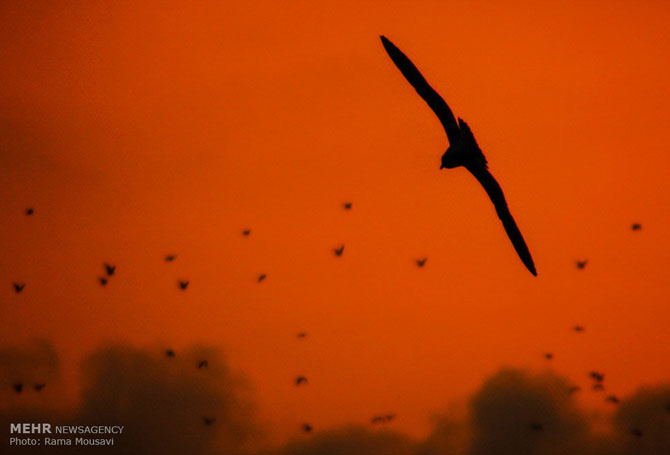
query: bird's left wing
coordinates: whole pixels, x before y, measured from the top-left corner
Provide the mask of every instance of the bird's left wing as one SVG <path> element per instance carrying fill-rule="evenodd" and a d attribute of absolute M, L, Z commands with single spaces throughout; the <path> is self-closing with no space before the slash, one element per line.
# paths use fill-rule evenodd
<path fill-rule="evenodd" d="M 389 40 L 385 36 L 381 36 L 381 40 L 385 49 L 392 60 L 404 76 L 435 113 L 444 127 L 446 133 L 450 144 L 455 143 L 460 137 L 460 132 L 452 111 L 444 100 L 428 83 L 416 67 L 404 53 L 399 49 Z"/>
<path fill-rule="evenodd" d="M 465 166 L 471 172 L 484 188 L 489 196 L 495 207 L 498 216 L 502 222 L 506 232 L 521 260 L 533 275 L 537 276 L 536 270 L 531 255 L 520 231 L 508 208 L 504 195 L 500 186 L 490 172 L 486 168 L 479 166 Z"/>

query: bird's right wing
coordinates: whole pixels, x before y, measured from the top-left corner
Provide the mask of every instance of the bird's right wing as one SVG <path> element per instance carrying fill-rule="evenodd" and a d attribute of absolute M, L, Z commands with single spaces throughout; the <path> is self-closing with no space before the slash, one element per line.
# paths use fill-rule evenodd
<path fill-rule="evenodd" d="M 507 234 L 520 258 L 524 264 L 533 275 L 537 276 L 536 270 L 530 252 L 516 223 L 510 212 L 500 185 L 486 168 L 479 166 L 465 166 L 471 172 L 484 188 L 495 206 L 496 212 L 504 227 Z"/>
<path fill-rule="evenodd" d="M 428 83 L 416 67 L 403 52 L 384 36 L 381 36 L 381 40 L 385 49 L 392 60 L 404 76 L 417 92 L 436 114 L 443 126 L 447 135 L 450 144 L 452 144 L 460 138 L 460 131 L 452 112 L 444 100 Z"/>

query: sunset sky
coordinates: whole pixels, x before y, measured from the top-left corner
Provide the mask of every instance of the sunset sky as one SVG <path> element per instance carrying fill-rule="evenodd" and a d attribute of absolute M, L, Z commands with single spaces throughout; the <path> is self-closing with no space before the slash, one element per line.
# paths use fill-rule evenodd
<path fill-rule="evenodd" d="M 670 380 L 670 263 L 669 130 L 670 4 L 658 1 L 624 2 L 352 2 L 189 2 L 15 1 L 0 5 L 0 129 L 0 346 L 19 345 L 37 337 L 52 342 L 61 358 L 68 397 L 75 399 L 81 358 L 102 344 L 116 342 L 160 350 L 201 344 L 220 347 L 232 368 L 246 376 L 271 439 L 281 441 L 296 433 L 305 420 L 320 428 L 368 421 L 374 414 L 396 412 L 393 428 L 420 438 L 428 432 L 432 415 L 450 405 L 461 407 L 486 378 L 506 365 L 536 371 L 551 368 L 585 389 L 579 400 L 594 412 L 610 412 L 601 395 L 590 391 L 589 370 L 605 371 L 609 391 L 624 396 L 641 386 Z M 469 123 L 533 255 L 539 276 L 535 279 L 518 259 L 484 190 L 465 169 L 439 170 L 440 157 L 449 144 L 438 120 L 391 62 L 378 37 L 383 33 L 406 53 L 455 112 Z M 106 288 L 98 284 L 105 261 L 118 267 Z M 310 378 L 305 388 L 292 385 L 298 374 Z M 11 282 L 26 282 L 24 292 L 15 293 Z M 179 279 L 191 280 L 187 291 L 178 290 Z M 346 246 L 341 258 L 332 253 L 342 243 Z M 589 260 L 583 271 L 576 268 L 576 260 Z M 414 263 L 427 256 L 423 269 Z"/>

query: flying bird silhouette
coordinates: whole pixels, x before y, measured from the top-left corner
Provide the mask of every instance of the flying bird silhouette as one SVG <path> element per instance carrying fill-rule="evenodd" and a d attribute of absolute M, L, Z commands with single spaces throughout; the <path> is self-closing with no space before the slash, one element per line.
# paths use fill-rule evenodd
<path fill-rule="evenodd" d="M 257 282 L 260 283 L 264 280 L 266 279 L 267 275 L 265 274 L 260 274 L 257 279 Z"/>
<path fill-rule="evenodd" d="M 16 383 L 12 385 L 16 393 L 21 393 L 23 389 L 23 384 L 21 383 Z"/>
<path fill-rule="evenodd" d="M 544 357 L 548 360 L 552 360 L 553 358 L 553 354 L 551 353 L 545 353 Z"/>
<path fill-rule="evenodd" d="M 641 224 L 637 223 L 635 223 L 631 225 L 631 229 L 634 231 L 638 231 L 642 229 L 642 228 Z"/>
<path fill-rule="evenodd" d="M 428 257 L 425 257 L 421 259 L 416 259 L 416 264 L 418 267 L 422 267 L 426 264 L 427 258 Z"/>
<path fill-rule="evenodd" d="M 576 261 L 576 265 L 578 269 L 584 269 L 588 263 L 588 260 L 578 261 L 580 260 Z"/>
<path fill-rule="evenodd" d="M 590 377 L 596 381 L 599 382 L 603 382 L 604 378 L 604 373 L 600 373 L 596 371 L 592 371 L 590 372 L 589 373 L 589 377 Z"/>
<path fill-rule="evenodd" d="M 182 290 L 186 290 L 189 284 L 189 282 L 188 280 L 182 281 L 183 280 L 178 280 L 178 284 L 180 289 Z"/>
<path fill-rule="evenodd" d="M 304 332 L 300 332 L 296 335 L 298 339 L 299 338 L 305 338 L 307 335 L 308 334 Z"/>
<path fill-rule="evenodd" d="M 107 275 L 110 276 L 114 275 L 116 267 L 115 265 L 111 265 L 107 263 L 104 264 L 104 265 Z"/>
<path fill-rule="evenodd" d="M 249 236 L 251 232 L 251 230 L 250 229 L 246 229 L 242 231 L 242 234 L 245 236 Z"/>
<path fill-rule="evenodd" d="M 14 282 L 12 283 L 15 293 L 21 293 L 25 287 L 25 283 Z"/>
<path fill-rule="evenodd" d="M 107 278 L 103 277 L 99 277 L 98 279 L 101 286 L 106 286 L 108 282 Z"/>
<path fill-rule="evenodd" d="M 28 216 L 30 216 L 34 214 L 34 209 L 31 207 L 30 207 L 25 210 L 25 214 Z"/>
<path fill-rule="evenodd" d="M 342 256 L 344 249 L 344 245 L 342 245 L 338 248 L 333 249 L 334 254 L 338 257 Z"/>
<path fill-rule="evenodd" d="M 592 389 L 595 391 L 604 391 L 604 385 L 601 383 L 596 383 L 592 385 Z"/>
<path fill-rule="evenodd" d="M 580 325 L 575 325 L 573 329 L 574 331 L 579 333 L 584 331 L 584 327 Z"/>
<path fill-rule="evenodd" d="M 166 357 L 170 358 L 174 358 L 175 356 L 175 352 L 171 349 L 167 349 L 165 352 Z"/>
<path fill-rule="evenodd" d="M 302 427 L 303 431 L 307 433 L 310 433 L 313 429 L 313 427 L 309 424 L 303 424 Z"/>
<path fill-rule="evenodd" d="M 176 259 L 176 255 L 172 254 L 168 255 L 166 255 L 164 259 L 166 263 L 167 262 L 171 262 L 175 260 Z"/>
<path fill-rule="evenodd" d="M 216 420 L 216 418 L 208 417 L 203 417 L 202 420 L 205 425 L 212 425 Z"/>
<path fill-rule="evenodd" d="M 536 277 L 537 273 L 530 252 L 509 210 L 502 190 L 498 183 L 488 169 L 486 158 L 477 143 L 469 127 L 463 119 L 459 118 L 457 123 L 451 110 L 443 99 L 428 83 L 408 57 L 384 36 L 380 36 L 384 47 L 391 59 L 408 81 L 434 112 L 440 121 L 447 135 L 449 146 L 442 156 L 440 169 L 445 168 L 449 169 L 461 166 L 465 167 L 479 182 L 483 187 L 491 200 L 508 236 L 521 260 L 531 273 Z"/>
<path fill-rule="evenodd" d="M 207 360 L 203 360 L 199 362 L 197 368 L 200 369 L 205 368 L 203 367 L 208 367 L 208 362 Z"/>
<path fill-rule="evenodd" d="M 304 383 L 305 384 L 307 384 L 308 381 L 306 377 L 304 376 L 298 376 L 295 380 L 296 387 Z"/>
<path fill-rule="evenodd" d="M 34 384 L 34 387 L 33 385 L 34 390 L 38 392 L 42 390 L 46 385 L 46 383 L 40 383 L 38 384 Z"/>
<path fill-rule="evenodd" d="M 346 210 L 350 210 L 352 207 L 352 203 L 350 202 L 345 202 L 343 205 L 344 209 Z"/>
<path fill-rule="evenodd" d="M 621 403 L 620 402 L 620 400 L 614 395 L 608 395 L 605 400 L 608 402 L 615 404 Z"/>

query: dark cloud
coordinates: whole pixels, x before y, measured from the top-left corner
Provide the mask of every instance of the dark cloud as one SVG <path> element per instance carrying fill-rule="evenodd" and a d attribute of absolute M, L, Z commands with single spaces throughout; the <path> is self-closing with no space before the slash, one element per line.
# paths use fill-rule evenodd
<path fill-rule="evenodd" d="M 574 399 L 568 392 L 570 385 L 567 380 L 549 372 L 536 375 L 532 375 L 519 370 L 503 369 L 487 380 L 471 400 L 471 416 L 472 434 L 471 451 L 472 455 L 536 454 L 553 454 L 578 453 L 584 449 L 588 436 L 588 427 L 586 419 L 576 406 Z"/>
<path fill-rule="evenodd" d="M 54 425 L 124 425 L 124 433 L 116 437 L 112 448 L 68 447 L 20 447 L 20 453 L 30 455 L 39 453 L 60 454 L 100 452 L 130 454 L 150 453 L 203 455 L 272 453 L 286 455 L 422 455 L 445 454 L 492 455 L 520 454 L 537 455 L 639 455 L 670 453 L 670 385 L 641 389 L 632 396 L 623 398 L 613 414 L 588 415 L 578 408 L 569 380 L 550 372 L 535 374 L 513 369 L 503 369 L 488 378 L 471 399 L 466 412 L 450 409 L 434 417 L 432 430 L 426 438 L 418 441 L 391 429 L 356 425 L 333 428 L 316 428 L 306 434 L 296 429 L 296 439 L 273 449 L 263 442 L 261 429 L 256 420 L 249 387 L 241 376 L 233 373 L 219 350 L 209 346 L 176 351 L 175 357 L 167 358 L 163 349 L 143 349 L 122 345 L 107 346 L 96 350 L 83 362 L 81 395 L 76 407 L 55 406 L 48 400 L 39 401 L 45 390 L 58 391 L 59 365 L 55 350 L 48 342 L 38 341 L 22 347 L 0 349 L 0 370 L 5 387 L 0 415 L 0 428 L 9 429 L 9 422 L 50 423 Z M 48 384 L 42 393 L 27 387 L 25 393 L 17 394 L 11 388 L 13 381 L 38 382 L 37 377 Z M 197 368 L 203 360 L 207 361 L 207 368 Z M 13 453 L 3 447 L 0 453 Z"/>

